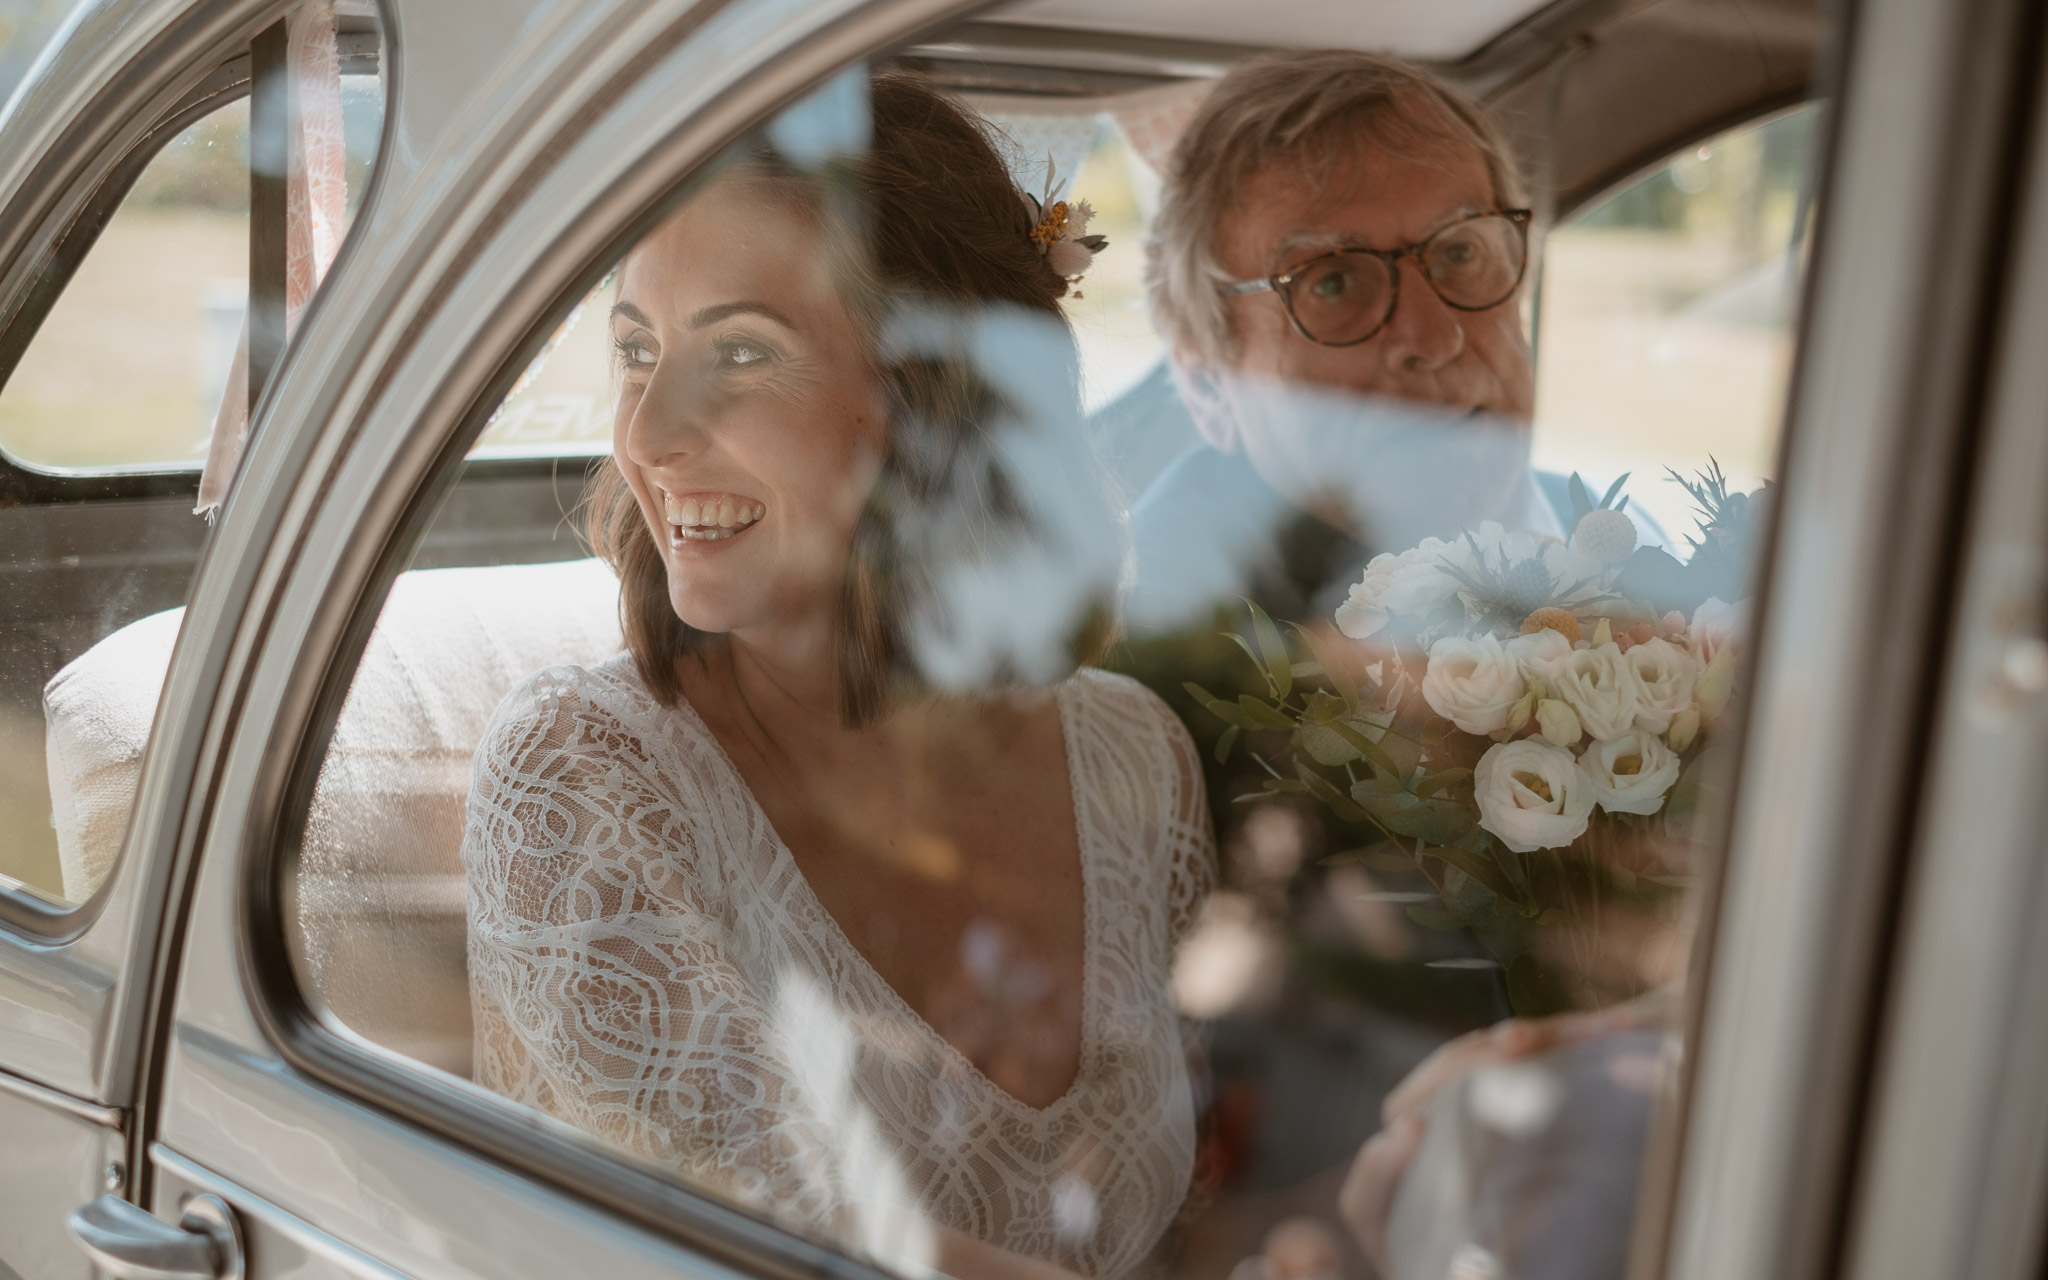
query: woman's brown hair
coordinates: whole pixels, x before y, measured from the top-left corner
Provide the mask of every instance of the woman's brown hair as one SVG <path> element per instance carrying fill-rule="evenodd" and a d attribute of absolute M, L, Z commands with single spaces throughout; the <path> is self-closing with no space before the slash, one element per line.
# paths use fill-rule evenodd
<path fill-rule="evenodd" d="M 838 642 L 841 718 L 851 725 L 871 720 L 898 690 L 917 684 L 906 626 L 913 611 L 931 600 L 935 558 L 974 556 L 1033 531 L 999 458 L 996 432 L 1018 409 L 957 342 L 975 315 L 1014 308 L 1055 318 L 1073 374 L 1072 345 L 1059 304 L 1068 287 L 1030 239 L 1032 219 L 991 136 L 968 110 L 915 76 L 890 72 L 870 78 L 871 139 L 863 154 L 816 171 L 799 168 L 762 141 L 746 143 L 718 173 L 766 182 L 823 217 L 847 251 L 840 276 L 850 312 L 875 335 L 874 365 L 890 412 L 889 442 L 880 477 L 854 532 L 842 592 Z M 671 606 L 664 560 L 615 461 L 602 463 L 588 497 L 587 537 L 620 578 L 623 637 L 649 690 L 666 706 L 683 696 L 677 661 L 703 642 Z M 1078 646 L 1092 649 L 1107 636 L 1099 607 Z"/>

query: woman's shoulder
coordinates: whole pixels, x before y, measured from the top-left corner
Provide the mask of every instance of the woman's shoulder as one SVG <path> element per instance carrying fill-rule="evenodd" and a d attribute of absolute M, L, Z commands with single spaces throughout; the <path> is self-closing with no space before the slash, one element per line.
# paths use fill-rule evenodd
<path fill-rule="evenodd" d="M 598 714 L 612 719 L 640 715 L 656 704 L 627 652 L 592 666 L 559 664 L 537 670 L 514 685 L 499 702 L 491 718 L 492 731 L 508 727 L 528 727 L 566 715 Z"/>
<path fill-rule="evenodd" d="M 593 666 L 555 665 L 534 672 L 512 687 L 500 700 L 485 729 L 478 755 L 479 765 L 495 760 L 521 760 L 540 752 L 553 756 L 615 753 L 623 747 L 661 737 L 662 708 L 639 675 L 630 654 L 621 654 Z"/>
<path fill-rule="evenodd" d="M 1165 729 L 1171 734 L 1185 737 L 1186 731 L 1168 704 L 1152 689 L 1132 676 L 1099 668 L 1088 667 L 1077 670 L 1067 681 L 1067 687 L 1092 708 L 1113 718 L 1125 719 L 1155 729 Z"/>

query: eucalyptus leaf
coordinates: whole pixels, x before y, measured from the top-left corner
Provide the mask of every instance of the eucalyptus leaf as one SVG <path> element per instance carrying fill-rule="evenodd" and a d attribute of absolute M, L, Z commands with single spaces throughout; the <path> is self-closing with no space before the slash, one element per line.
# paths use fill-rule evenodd
<path fill-rule="evenodd" d="M 1464 927 L 1461 921 L 1455 916 L 1443 911 L 1417 906 L 1412 906 L 1406 909 L 1406 915 L 1417 924 L 1435 931 L 1453 933 L 1462 932 Z"/>
<path fill-rule="evenodd" d="M 1284 696 L 1258 653 L 1249 640 L 1234 631 L 1221 633 L 1238 646 L 1260 672 L 1273 696 L 1278 697 Z"/>
<path fill-rule="evenodd" d="M 1243 732 L 1238 725 L 1230 725 L 1219 738 L 1214 749 L 1214 759 L 1219 765 L 1227 763 L 1231 751 Z"/>
<path fill-rule="evenodd" d="M 1518 898 L 1513 885 L 1504 872 L 1488 857 L 1459 847 L 1446 845 L 1430 849 L 1427 853 L 1459 869 L 1505 900 L 1512 902 Z"/>
<path fill-rule="evenodd" d="M 1460 767 L 1442 770 L 1424 777 L 1416 786 L 1415 791 L 1418 796 L 1425 799 L 1431 798 L 1441 792 L 1469 781 L 1472 777 L 1472 770 Z"/>
<path fill-rule="evenodd" d="M 1292 662 L 1283 639 L 1270 617 L 1256 602 L 1247 600 L 1259 654 L 1279 697 L 1285 699 L 1291 691 L 1293 679 Z"/>
<path fill-rule="evenodd" d="M 1398 778 L 1401 771 L 1380 745 L 1351 725 L 1341 720 L 1331 723 L 1328 727 L 1350 745 L 1378 772 L 1390 779 Z"/>
<path fill-rule="evenodd" d="M 1629 478 L 1630 474 L 1625 472 L 1615 480 L 1603 497 L 1599 505 L 1603 509 L 1608 508 L 1614 501 Z"/>
<path fill-rule="evenodd" d="M 1249 723 L 1249 727 L 1281 731 L 1292 731 L 1296 725 L 1290 717 L 1270 704 L 1246 693 L 1238 698 L 1237 705 Z"/>
<path fill-rule="evenodd" d="M 1297 771 L 1301 781 L 1318 799 L 1323 801 L 1340 819 L 1350 822 L 1363 822 L 1368 820 L 1367 812 L 1348 797 L 1327 779 L 1297 761 Z"/>
<path fill-rule="evenodd" d="M 1311 632 L 1297 624 L 1291 622 L 1286 624 L 1314 656 L 1321 669 L 1320 674 L 1329 681 L 1338 694 L 1350 705 L 1356 707 L 1358 700 L 1358 687 L 1348 663 L 1325 652 Z"/>

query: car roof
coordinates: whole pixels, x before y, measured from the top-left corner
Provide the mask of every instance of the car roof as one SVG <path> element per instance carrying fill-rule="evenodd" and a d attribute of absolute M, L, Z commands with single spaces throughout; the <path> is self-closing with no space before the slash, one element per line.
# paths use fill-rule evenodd
<path fill-rule="evenodd" d="M 1096 0 L 1030 0 L 994 20 L 1003 23 L 1143 37 L 1168 37 L 1243 46 L 1342 47 L 1364 48 L 1416 61 L 1441 62 L 1462 60 L 1545 6 L 1545 0 L 1463 0 L 1449 5 L 1439 0 L 1379 0 L 1368 6 L 1352 0 L 1300 0 L 1283 10 L 1234 0 L 1124 0 L 1112 8 Z"/>

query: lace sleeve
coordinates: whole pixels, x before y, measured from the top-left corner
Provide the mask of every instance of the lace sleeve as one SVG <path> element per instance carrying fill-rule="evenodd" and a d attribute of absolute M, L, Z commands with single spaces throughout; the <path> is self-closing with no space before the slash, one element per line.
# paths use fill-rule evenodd
<path fill-rule="evenodd" d="M 471 998 L 476 1030 L 475 1075 L 482 1086 L 541 1110 L 799 1229 L 830 1233 L 845 1208 L 824 1127 L 802 1098 L 762 1000 L 726 955 L 725 926 L 706 906 L 692 832 L 674 786 L 665 781 L 647 749 L 580 669 L 556 669 L 529 680 L 502 704 L 478 750 L 463 850 L 468 893 Z"/>
<path fill-rule="evenodd" d="M 1171 854 L 1169 896 L 1172 935 L 1176 943 L 1186 937 L 1217 880 L 1217 854 L 1204 774 L 1196 742 L 1166 703 L 1146 691 L 1161 719 L 1173 763 L 1174 790 L 1166 809 L 1165 829 Z"/>
<path fill-rule="evenodd" d="M 1175 945 L 1187 935 L 1215 884 L 1217 858 L 1205 780 L 1196 743 L 1167 703 L 1134 678 L 1097 671 L 1090 678 L 1107 702 L 1104 730 L 1142 793 L 1136 807 L 1147 815 L 1143 842 L 1162 860 L 1171 937 Z"/>

